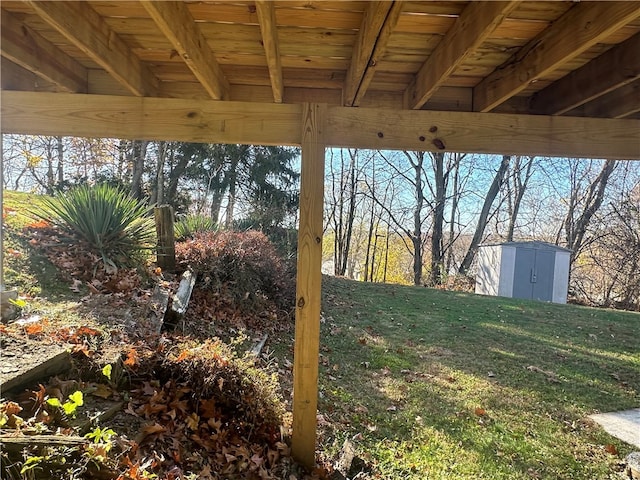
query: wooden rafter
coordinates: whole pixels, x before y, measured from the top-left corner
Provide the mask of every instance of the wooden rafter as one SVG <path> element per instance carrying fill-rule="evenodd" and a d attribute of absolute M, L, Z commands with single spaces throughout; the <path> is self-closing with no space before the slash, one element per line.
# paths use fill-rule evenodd
<path fill-rule="evenodd" d="M 229 94 L 229 84 L 222 70 L 198 25 L 189 11 L 185 3 L 178 1 L 143 1 L 142 4 L 164 34 L 211 97 L 217 100 L 227 99 Z"/>
<path fill-rule="evenodd" d="M 640 79 L 621 87 L 606 94 L 569 112 L 569 115 L 576 115 L 589 117 L 612 118 L 626 118 L 640 111 Z"/>
<path fill-rule="evenodd" d="M 48 82 L 52 82 L 64 91 L 76 93 L 87 93 L 87 69 L 28 26 L 20 26 L 20 22 L 11 14 L 3 10 L 1 16 L 1 36 L 0 49 L 2 56 L 39 76 Z"/>
<path fill-rule="evenodd" d="M 532 82 L 542 77 L 564 63 L 574 58 L 582 53 L 640 15 L 640 2 L 623 2 L 582 2 L 577 4 L 550 26 L 528 43 L 505 63 L 484 79 L 474 88 L 474 111 L 488 112 L 524 89 Z"/>
<path fill-rule="evenodd" d="M 640 32 L 627 40 L 615 46 L 603 54 L 557 81 L 534 95 L 531 102 L 531 112 L 539 114 L 562 114 L 593 100 L 615 89 L 640 78 Z"/>
<path fill-rule="evenodd" d="M 436 91 L 478 46 L 482 44 L 495 29 L 517 5 L 517 1 L 498 2 L 494 1 L 477 1 L 471 3 L 465 8 L 452 27 L 440 42 L 434 51 L 425 62 L 405 91 L 405 104 L 411 109 L 419 109 L 431 98 Z"/>
<path fill-rule="evenodd" d="M 399 20 L 403 5 L 401 0 L 389 1 L 371 1 L 366 9 L 353 50 L 350 66 L 347 72 L 344 90 L 344 105 L 349 106 L 357 106 L 364 95 L 373 77 L 377 63 L 384 54 L 389 37 Z"/>
<path fill-rule="evenodd" d="M 46 80 L 32 72 L 13 62 L 4 56 L 0 56 L 0 70 L 2 73 L 0 76 L 0 82 L 2 89 L 22 91 L 49 92 L 53 92 L 58 90 L 58 86 Z"/>
<path fill-rule="evenodd" d="M 256 0 L 255 5 L 259 20 L 264 48 L 273 92 L 274 102 L 278 103 L 282 103 L 284 94 L 284 86 L 277 28 L 274 3 L 268 0 Z"/>
<path fill-rule="evenodd" d="M 157 95 L 159 82 L 131 51 L 127 45 L 109 26 L 102 17 L 85 2 L 29 1 L 30 5 L 42 19 L 58 30 L 61 34 L 103 68 L 128 90 L 138 96 Z"/>

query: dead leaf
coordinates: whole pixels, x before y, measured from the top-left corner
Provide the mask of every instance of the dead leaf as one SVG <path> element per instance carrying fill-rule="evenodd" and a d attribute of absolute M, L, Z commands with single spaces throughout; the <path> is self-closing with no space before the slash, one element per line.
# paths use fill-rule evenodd
<path fill-rule="evenodd" d="M 134 348 L 131 348 L 128 353 L 127 356 L 126 360 L 123 362 L 125 366 L 132 367 L 133 367 L 137 366 L 139 362 L 138 358 L 138 354 Z"/>
<path fill-rule="evenodd" d="M 618 455 L 618 451 L 616 446 L 612 444 L 607 444 L 605 447 L 605 451 L 610 454 L 613 455 Z"/>
<path fill-rule="evenodd" d="M 480 407 L 476 407 L 474 411 L 475 415 L 480 416 L 485 416 L 486 414 L 486 410 Z"/>
<path fill-rule="evenodd" d="M 183 350 L 176 359 L 175 361 L 178 362 L 180 362 L 187 358 L 189 355 L 189 351 L 187 350 Z"/>

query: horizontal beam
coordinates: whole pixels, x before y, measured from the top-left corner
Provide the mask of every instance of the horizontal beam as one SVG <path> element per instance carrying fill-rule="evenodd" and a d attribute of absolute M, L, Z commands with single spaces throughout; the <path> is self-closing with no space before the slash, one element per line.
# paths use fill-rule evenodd
<path fill-rule="evenodd" d="M 327 113 L 327 145 L 343 147 L 369 149 L 447 151 L 475 153 L 622 159 L 640 159 L 640 122 L 635 120 L 603 119 L 468 112 L 449 112 L 353 108 L 330 106 Z"/>
<path fill-rule="evenodd" d="M 593 158 L 640 159 L 640 121 L 629 119 L 600 119 L 558 116 L 544 116 L 467 112 L 448 112 L 327 106 L 326 139 L 327 146 L 379 149 L 446 151 Z M 37 134 L 221 143 L 240 143 L 274 145 L 300 145 L 302 105 L 150 98 L 49 93 L 2 91 L 0 116 L 2 133 Z"/>
<path fill-rule="evenodd" d="M 141 98 L 125 96 L 95 95 L 1 91 L 1 132 L 8 133 L 97 137 L 213 143 L 243 143 L 265 145 L 299 145 L 301 141 L 300 121 L 301 105 L 295 105 L 154 98 Z"/>

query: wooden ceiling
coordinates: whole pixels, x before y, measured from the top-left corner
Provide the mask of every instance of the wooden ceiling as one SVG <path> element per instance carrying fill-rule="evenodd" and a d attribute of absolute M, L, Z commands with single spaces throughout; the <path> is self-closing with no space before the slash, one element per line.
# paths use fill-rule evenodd
<path fill-rule="evenodd" d="M 488 112 L 604 118 L 640 118 L 640 2 L 630 1 L 346 1 L 285 0 L 168 2 L 104 1 L 68 2 L 1 1 L 2 90 L 71 92 L 109 95 L 283 103 L 319 102 L 331 105 L 472 112 Z"/>

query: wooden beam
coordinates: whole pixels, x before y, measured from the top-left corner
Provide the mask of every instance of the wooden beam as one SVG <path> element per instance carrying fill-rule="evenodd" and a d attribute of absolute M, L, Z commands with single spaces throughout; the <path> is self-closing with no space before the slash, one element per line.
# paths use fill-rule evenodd
<path fill-rule="evenodd" d="M 277 28 L 274 3 L 272 0 L 256 0 L 255 4 L 260 26 L 263 44 L 267 61 L 273 94 L 274 102 L 279 103 L 283 103 L 284 91 L 284 86 Z"/>
<path fill-rule="evenodd" d="M 640 111 L 640 79 L 613 91 L 579 107 L 569 112 L 568 115 L 575 115 L 587 117 L 614 118 L 626 118 Z"/>
<path fill-rule="evenodd" d="M 640 78 L 640 32 L 627 40 L 617 45 L 580 68 L 570 73 L 534 95 L 531 101 L 531 109 L 532 113 L 549 115 L 562 114 L 593 100 L 615 89 Z"/>
<path fill-rule="evenodd" d="M 229 94 L 229 84 L 222 70 L 198 25 L 189 11 L 187 5 L 180 1 L 143 1 L 142 4 L 164 34 L 212 98 L 218 100 L 227 99 Z"/>
<path fill-rule="evenodd" d="M 491 110 L 529 86 L 530 83 L 547 74 L 568 61 L 578 56 L 628 23 L 640 16 L 640 2 L 582 2 L 576 4 L 550 26 L 529 42 L 506 62 L 495 70 L 474 88 L 474 111 L 487 112 Z"/>
<path fill-rule="evenodd" d="M 300 129 L 301 106 L 267 103 L 229 102 L 158 98 L 144 98 L 120 96 L 2 91 L 0 117 L 2 131 L 6 133 L 100 137 L 214 143 L 241 143 L 265 145 L 300 145 L 301 136 Z"/>
<path fill-rule="evenodd" d="M 87 69 L 31 28 L 21 23 L 17 17 L 2 9 L 1 16 L 1 34 L 0 51 L 2 56 L 30 71 L 47 81 L 56 84 L 62 91 L 81 93 L 87 93 Z"/>
<path fill-rule="evenodd" d="M 438 44 L 436 48 L 422 66 L 405 91 L 405 104 L 411 109 L 419 109 L 426 103 L 447 79 L 467 58 L 476 48 L 484 42 L 495 29 L 519 3 L 518 1 L 477 1 L 470 2 L 444 37 Z"/>
<path fill-rule="evenodd" d="M 328 110 L 326 139 L 327 145 L 353 148 L 400 150 L 416 150 L 468 152 L 494 154 L 509 154 L 563 157 L 640 159 L 640 122 L 633 120 L 624 120 L 466 112 L 437 112 L 433 111 L 372 109 L 329 106 Z"/>
<path fill-rule="evenodd" d="M 364 95 L 373 77 L 377 63 L 384 54 L 389 37 L 398 22 L 403 6 L 401 1 L 388 1 L 382 0 L 369 2 L 368 7 L 365 11 L 363 18 L 353 50 L 350 66 L 347 72 L 344 90 L 344 105 L 349 106 L 357 106 L 360 100 Z"/>
<path fill-rule="evenodd" d="M 138 96 L 151 96 L 157 94 L 159 82 L 131 51 L 127 45 L 109 26 L 102 17 L 85 2 L 73 1 L 30 1 L 26 1 L 41 18 L 55 28 L 72 43 L 107 71 L 132 93 Z"/>
<path fill-rule="evenodd" d="M 301 145 L 300 124 L 302 107 L 298 104 L 255 103 L 72 94 L 2 91 L 0 116 L 2 132 L 11 133 L 183 141 L 277 145 Z M 327 112 L 326 144 L 330 146 L 381 149 L 438 150 L 443 146 L 447 151 L 486 153 L 558 156 L 593 158 L 640 159 L 640 121 L 627 119 L 607 119 L 467 112 L 449 112 L 329 106 Z"/>
<path fill-rule="evenodd" d="M 295 460 L 309 470 L 315 465 L 315 456 L 318 390 L 319 343 L 320 333 L 322 240 L 323 232 L 324 160 L 325 150 L 324 134 L 325 130 L 326 104 L 304 104 L 302 115 L 302 151 L 297 273 L 296 314 L 293 378 L 293 413 L 292 454 Z"/>

